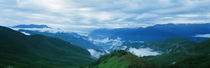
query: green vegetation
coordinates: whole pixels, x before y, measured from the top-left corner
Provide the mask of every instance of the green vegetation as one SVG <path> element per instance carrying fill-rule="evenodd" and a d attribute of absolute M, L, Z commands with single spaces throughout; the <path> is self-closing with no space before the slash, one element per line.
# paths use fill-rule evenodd
<path fill-rule="evenodd" d="M 141 58 L 139 58 L 136 56 L 128 52 L 121 50 L 116 50 L 118 51 L 114 51 L 110 54 L 105 55 L 100 58 L 95 62 L 92 63 L 85 67 L 88 68 L 155 68 L 154 66 L 145 61 Z"/>
<path fill-rule="evenodd" d="M 73 45 L 69 43 L 59 39 L 38 35 L 27 36 L 17 31 L 4 27 L 1 27 L 0 25 L 0 68 L 77 68 L 84 65 L 88 64 L 94 60 L 91 57 L 90 59 L 90 55 L 88 51 L 84 49 Z"/>
<path fill-rule="evenodd" d="M 145 43 L 145 45 L 147 45 L 149 47 L 158 51 L 161 51 L 165 53 L 177 52 L 183 50 L 184 50 L 192 46 L 193 45 L 197 44 L 196 43 L 185 38 L 181 37 L 173 37 L 175 38 L 170 38 L 163 40 L 156 40 Z"/>
<path fill-rule="evenodd" d="M 184 48 L 186 49 L 183 49 L 177 52 L 172 52 L 168 54 L 159 55 L 159 56 L 144 57 L 144 59 L 145 59 L 149 62 L 150 62 L 155 65 L 159 67 L 160 68 L 208 68 L 210 65 L 210 40 L 205 40 L 207 41 L 203 41 L 203 42 L 192 45 L 187 45 L 189 46 Z"/>
<path fill-rule="evenodd" d="M 181 61 L 177 62 L 176 64 L 171 66 L 171 68 L 206 68 L 210 67 L 210 55 L 199 55 L 195 56 L 190 56 Z"/>

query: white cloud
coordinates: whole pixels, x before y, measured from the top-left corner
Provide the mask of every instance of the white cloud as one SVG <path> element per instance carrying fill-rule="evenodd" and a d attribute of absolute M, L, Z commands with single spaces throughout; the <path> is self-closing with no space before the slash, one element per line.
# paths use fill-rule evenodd
<path fill-rule="evenodd" d="M 99 39 L 95 39 L 93 40 L 92 38 L 88 39 L 94 43 L 94 44 L 98 46 L 102 46 L 104 49 L 112 51 L 112 50 L 125 49 L 128 47 L 124 46 L 120 46 L 122 45 L 124 41 L 120 40 L 122 39 L 118 37 L 114 39 L 111 39 L 107 37 L 105 38 Z"/>
<path fill-rule="evenodd" d="M 145 14 L 138 15 L 136 18 L 137 20 L 140 19 L 148 18 L 157 17 L 159 15 L 149 13 L 145 13 Z"/>
<path fill-rule="evenodd" d="M 115 39 L 111 39 L 107 37 L 108 38 L 100 39 L 91 40 L 95 43 L 93 44 L 104 43 L 112 43 L 112 45 L 116 45 L 120 46 L 121 45 L 123 41 L 122 42 L 120 37 L 119 39 L 119 37 Z"/>
<path fill-rule="evenodd" d="M 60 11 L 64 10 L 69 7 L 68 4 L 70 3 L 66 3 L 65 0 L 17 0 L 18 7 L 21 8 L 27 8 L 32 9 L 30 8 L 35 9 L 41 9 L 41 10 L 45 9 L 51 11 L 58 11 L 62 10 Z"/>
<path fill-rule="evenodd" d="M 100 43 L 107 43 L 111 41 L 108 37 L 107 38 L 101 39 L 99 39 L 93 40 L 95 44 Z"/>
<path fill-rule="evenodd" d="M 103 52 L 97 51 L 93 49 L 88 49 L 89 53 L 90 51 L 91 56 L 96 57 L 94 58 L 98 58 L 103 55 L 107 53 Z"/>
<path fill-rule="evenodd" d="M 22 32 L 20 32 L 26 35 L 32 35 L 30 33 Z"/>
<path fill-rule="evenodd" d="M 182 15 L 177 15 L 175 16 L 182 17 L 199 17 L 201 15 L 193 14 L 184 14 Z"/>
<path fill-rule="evenodd" d="M 194 36 L 195 37 L 199 37 L 206 38 L 210 38 L 210 34 L 199 34 Z"/>
<path fill-rule="evenodd" d="M 129 51 L 134 54 L 140 57 L 145 56 L 151 56 L 160 55 L 162 53 L 154 51 L 152 49 L 148 48 L 138 48 L 140 49 L 133 48 L 129 48 Z"/>

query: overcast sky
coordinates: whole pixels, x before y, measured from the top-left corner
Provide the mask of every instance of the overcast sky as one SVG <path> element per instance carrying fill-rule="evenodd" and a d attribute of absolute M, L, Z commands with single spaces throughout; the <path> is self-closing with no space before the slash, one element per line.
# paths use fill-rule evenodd
<path fill-rule="evenodd" d="M 61 28 L 68 31 L 85 31 L 89 29 L 106 28 L 129 28 L 140 27 L 157 24 L 178 23 L 210 23 L 210 0 L 0 0 L 0 25 L 7 26 L 11 26 L 21 24 L 44 24 L 57 28 Z"/>

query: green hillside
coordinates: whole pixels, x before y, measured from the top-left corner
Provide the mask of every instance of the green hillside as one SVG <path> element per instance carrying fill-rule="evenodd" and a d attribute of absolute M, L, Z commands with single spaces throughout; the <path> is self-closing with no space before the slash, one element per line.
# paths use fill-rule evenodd
<path fill-rule="evenodd" d="M 154 66 L 149 63 L 145 61 L 141 58 L 139 58 L 136 56 L 132 54 L 122 50 L 117 50 L 119 51 L 114 51 L 111 53 L 107 55 L 105 55 L 101 57 L 96 61 L 92 63 L 85 67 L 88 68 L 155 68 Z"/>
<path fill-rule="evenodd" d="M 73 45 L 69 43 L 59 39 L 38 35 L 27 36 L 17 31 L 4 27 L 1 27 L 0 25 L 0 68 L 77 68 L 84 65 L 89 64 L 94 59 L 90 58 L 90 55 L 88 51 L 84 49 Z"/>
<path fill-rule="evenodd" d="M 180 51 L 176 52 L 172 52 L 168 54 L 159 55 L 157 56 L 145 57 L 143 58 L 155 65 L 159 67 L 160 68 L 208 68 L 210 65 L 210 40 L 207 40 L 193 45 L 188 45 L 190 46 L 185 48 L 187 49 L 183 49 Z"/>

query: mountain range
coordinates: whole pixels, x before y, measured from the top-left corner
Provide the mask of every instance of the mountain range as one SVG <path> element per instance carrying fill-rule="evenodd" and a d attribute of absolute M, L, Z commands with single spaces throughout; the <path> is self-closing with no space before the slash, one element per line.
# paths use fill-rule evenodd
<path fill-rule="evenodd" d="M 196 35 L 210 34 L 209 29 L 210 31 L 209 24 L 162 24 L 160 25 L 156 25 L 144 28 L 130 28 L 108 29 L 97 29 L 92 32 L 87 36 L 82 36 L 78 34 L 74 33 L 59 32 L 53 33 L 47 31 L 43 32 L 30 30 L 20 29 L 16 31 L 6 27 L 0 27 L 0 60 L 0 67 L 5 68 L 23 68 L 27 67 L 32 68 L 85 68 L 208 68 L 210 64 L 210 44 L 210 40 L 205 37 L 196 37 Z M 98 52 L 105 52 L 109 51 L 102 56 L 95 60 L 91 57 L 92 53 L 98 56 Z M 106 47 L 108 50 L 103 51 Z M 22 34 L 27 33 L 31 35 Z M 88 40 L 91 38 L 93 40 Z"/>
<path fill-rule="evenodd" d="M 22 25 L 18 25 L 11 27 L 14 28 L 51 28 L 46 25 L 42 25 L 32 24 L 27 25 L 23 24 Z"/>
<path fill-rule="evenodd" d="M 40 34 L 43 35 L 53 37 L 58 38 L 73 44 L 86 49 L 99 49 L 101 48 L 97 46 L 92 43 L 91 41 L 87 40 L 88 38 L 84 36 L 82 36 L 78 34 L 74 33 L 62 32 L 52 33 L 47 31 L 43 32 L 37 31 L 27 30 L 21 29 L 17 31 L 28 33 L 32 35 Z"/>
<path fill-rule="evenodd" d="M 202 34 L 210 34 L 210 24 L 208 23 L 204 24 L 158 24 L 156 25 L 143 28 L 142 27 L 138 28 L 127 28 L 109 29 L 98 29 L 91 32 L 90 31 L 89 37 L 95 39 L 109 38 L 114 39 L 118 37 L 125 41 L 146 41 L 159 40 L 168 38 L 173 37 L 182 36 L 180 37 L 185 37 L 189 39 L 195 41 L 199 41 L 197 42 L 207 39 L 207 38 L 194 37 L 197 35 Z"/>
<path fill-rule="evenodd" d="M 150 56 L 154 53 L 150 51 L 155 51 L 157 53 L 153 55 L 155 55 L 162 52 L 163 53 L 169 53 L 169 52 L 178 50 L 181 48 L 186 48 L 183 46 L 190 44 L 194 44 L 195 42 L 199 42 L 208 38 L 195 37 L 196 35 L 201 34 L 206 34 L 210 33 L 208 30 L 209 30 L 209 26 L 210 24 L 159 24 L 157 25 L 156 25 L 144 28 L 129 28 L 109 29 L 99 29 L 95 30 L 92 32 L 87 36 L 82 36 L 76 33 L 68 32 L 58 32 L 54 33 L 47 31 L 38 31 L 33 30 L 19 29 L 18 31 L 26 33 L 33 35 L 37 34 L 41 34 L 47 36 L 58 38 L 66 41 L 78 46 L 86 49 L 90 52 L 92 56 L 96 57 L 96 56 L 105 54 L 110 52 L 114 50 L 123 49 L 127 49 L 131 51 L 129 52 L 135 52 L 136 56 L 143 52 L 137 53 L 138 52 L 142 50 L 151 53 Z M 38 25 L 33 24 L 33 26 L 41 27 Z M 24 25 L 27 27 L 31 27 L 31 25 Z M 138 44 L 138 46 L 133 46 L 133 44 Z M 178 40 L 180 41 L 174 41 L 174 39 Z M 189 42 L 185 44 L 182 44 L 186 42 Z M 91 38 L 93 40 L 88 40 Z M 148 49 L 143 49 L 145 48 L 150 48 Z M 148 55 L 150 54 L 146 54 L 144 55 Z"/>

